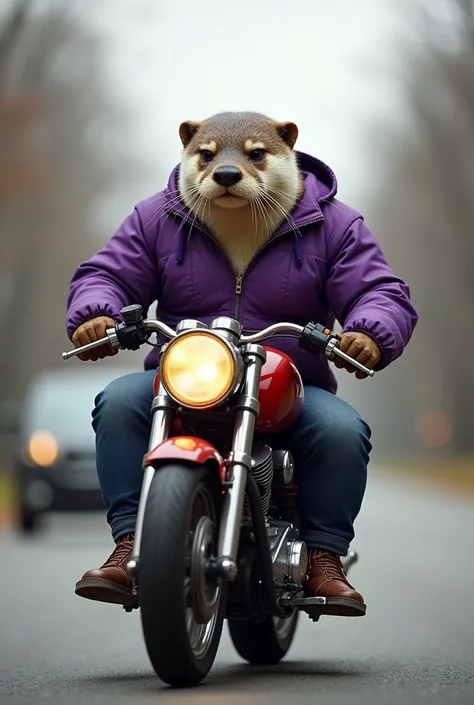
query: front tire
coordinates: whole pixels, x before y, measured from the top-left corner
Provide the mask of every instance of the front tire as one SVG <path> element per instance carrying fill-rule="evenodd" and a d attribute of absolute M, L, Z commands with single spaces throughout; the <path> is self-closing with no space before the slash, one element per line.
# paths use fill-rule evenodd
<path fill-rule="evenodd" d="M 158 469 L 152 481 L 145 511 L 138 574 L 138 586 L 142 626 L 148 655 L 155 671 L 161 680 L 172 686 L 184 687 L 196 685 L 205 678 L 212 666 L 218 649 L 225 614 L 225 585 L 219 582 L 210 582 L 205 575 L 204 566 L 208 559 L 216 555 L 217 543 L 217 520 L 214 499 L 220 495 L 216 492 L 209 469 L 175 464 Z"/>
<path fill-rule="evenodd" d="M 37 533 L 41 528 L 41 514 L 29 508 L 22 502 L 19 508 L 18 526 L 21 533 L 25 536 L 32 536 Z"/>
<path fill-rule="evenodd" d="M 280 662 L 289 650 L 293 641 L 297 627 L 299 616 L 299 611 L 295 611 L 290 617 L 286 618 L 273 617 L 268 614 L 262 622 L 254 622 L 238 620 L 229 620 L 228 625 L 231 639 L 236 650 L 242 658 L 254 665 L 274 665 Z"/>

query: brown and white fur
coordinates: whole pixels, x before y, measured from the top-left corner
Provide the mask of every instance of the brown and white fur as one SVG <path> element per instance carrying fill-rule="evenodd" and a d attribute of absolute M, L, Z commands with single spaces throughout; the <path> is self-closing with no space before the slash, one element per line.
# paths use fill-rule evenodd
<path fill-rule="evenodd" d="M 237 275 L 242 275 L 257 250 L 286 219 L 292 225 L 290 213 L 303 191 L 303 181 L 293 149 L 298 135 L 298 127 L 292 122 L 279 123 L 263 115 L 249 112 L 229 112 L 216 115 L 201 122 L 183 122 L 178 130 L 184 148 L 179 176 L 179 190 L 181 198 L 195 216 L 207 226 L 223 248 Z M 215 170 L 225 165 L 239 168 L 242 176 L 239 182 L 227 188 L 214 180 Z"/>

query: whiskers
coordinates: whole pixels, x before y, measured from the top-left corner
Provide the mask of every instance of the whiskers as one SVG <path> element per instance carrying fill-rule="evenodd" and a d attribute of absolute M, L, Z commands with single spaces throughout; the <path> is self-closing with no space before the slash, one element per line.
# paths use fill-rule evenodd
<path fill-rule="evenodd" d="M 178 214 L 171 212 L 183 203 L 187 206 L 187 210 L 175 236 L 178 237 L 184 225 L 193 218 L 191 228 L 194 227 L 197 218 L 204 210 L 207 200 L 201 196 L 198 186 L 191 185 L 182 190 L 180 189 L 168 190 L 166 194 L 166 198 L 163 204 L 153 215 L 146 225 L 149 227 L 155 225 L 157 221 L 163 217 L 170 218 L 174 222 Z"/>
<path fill-rule="evenodd" d="M 210 201 L 204 197 L 197 186 L 191 186 L 183 189 L 183 194 L 178 197 L 183 199 L 187 205 L 188 211 L 184 217 L 176 233 L 175 238 L 177 238 L 187 222 L 190 226 L 188 234 L 188 242 L 189 240 L 193 229 L 196 225 L 196 220 L 202 221 L 203 219 L 206 207 L 210 208 Z"/>
<path fill-rule="evenodd" d="M 287 193 L 280 189 L 267 186 L 265 189 L 261 188 L 251 204 L 255 206 L 256 211 L 264 226 L 267 232 L 267 236 L 270 236 L 282 223 L 286 221 L 294 233 L 302 238 L 301 232 L 293 219 L 289 210 L 285 209 L 276 197 L 287 196 Z"/>
<path fill-rule="evenodd" d="M 204 195 L 199 184 L 194 183 L 185 185 L 180 188 L 167 191 L 165 201 L 152 217 L 147 225 L 152 226 L 162 217 L 171 218 L 173 223 L 178 216 L 177 210 L 179 206 L 183 204 L 187 207 L 180 212 L 181 222 L 174 236 L 177 240 L 186 228 L 188 242 L 195 228 L 201 229 L 207 225 L 213 231 L 215 224 L 216 211 L 212 211 L 212 200 Z M 253 227 L 247 229 L 249 236 L 254 238 L 256 248 L 262 244 L 262 239 L 268 239 L 285 221 L 293 233 L 299 237 L 303 236 L 291 215 L 292 203 L 291 208 L 285 207 L 289 200 L 289 195 L 287 191 L 271 186 L 261 186 L 249 193 L 250 219 Z M 224 213 L 219 210 L 219 217 L 223 217 Z M 231 218 L 235 218 L 230 211 L 228 213 Z"/>
<path fill-rule="evenodd" d="M 167 215 L 166 211 L 171 210 L 177 207 L 182 199 L 180 193 L 178 189 L 172 191 L 167 191 L 164 199 L 164 203 L 157 210 L 146 224 L 145 223 L 146 227 L 153 227 L 161 217 L 165 214 Z M 168 196 L 171 195 L 171 198 Z"/>

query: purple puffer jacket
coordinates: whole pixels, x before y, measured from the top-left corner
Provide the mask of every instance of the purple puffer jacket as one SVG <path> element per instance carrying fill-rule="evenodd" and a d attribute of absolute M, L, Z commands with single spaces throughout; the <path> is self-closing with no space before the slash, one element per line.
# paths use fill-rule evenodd
<path fill-rule="evenodd" d="M 76 328 L 87 320 L 99 315 L 120 319 L 120 309 L 127 304 L 140 303 L 145 311 L 157 299 L 157 318 L 173 327 L 183 318 L 195 318 L 207 323 L 217 316 L 231 316 L 240 320 L 247 334 L 277 322 L 288 321 L 303 325 L 312 320 L 331 328 L 337 318 L 344 330 L 365 332 L 379 344 L 383 355 L 376 369 L 383 369 L 400 355 L 411 336 L 418 317 L 410 301 L 408 286 L 391 271 L 378 244 L 358 213 L 335 199 L 337 184 L 334 173 L 318 159 L 297 152 L 305 184 L 304 193 L 291 214 L 295 229 L 286 221 L 256 254 L 241 280 L 237 279 L 222 249 L 202 224 L 194 221 L 184 204 L 175 198 L 179 166 L 173 171 L 167 189 L 138 204 L 104 248 L 78 268 L 71 282 L 67 316 L 67 332 L 70 338 Z M 293 358 L 305 382 L 336 392 L 336 381 L 325 358 L 299 349 L 297 340 L 283 337 L 270 340 L 266 344 L 284 351 Z M 157 367 L 157 351 L 153 348 L 145 360 L 145 369 Z"/>

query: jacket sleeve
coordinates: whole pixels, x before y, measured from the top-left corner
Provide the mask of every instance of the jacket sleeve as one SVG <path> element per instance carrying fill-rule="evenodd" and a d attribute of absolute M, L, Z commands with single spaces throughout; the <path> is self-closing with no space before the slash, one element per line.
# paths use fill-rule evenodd
<path fill-rule="evenodd" d="M 136 207 L 104 247 L 90 259 L 79 266 L 71 281 L 67 305 L 67 333 L 70 339 L 78 326 L 94 317 L 104 315 L 118 320 L 120 316 L 120 308 L 135 303 L 141 304 L 145 312 L 157 297 L 158 287 L 158 270 L 153 250 L 144 233 L 139 212 Z"/>
<path fill-rule="evenodd" d="M 409 287 L 405 282 L 395 275 L 389 266 L 381 249 L 374 236 L 365 224 L 362 217 L 357 217 L 338 239 L 334 239 L 329 249 L 332 250 L 328 263 L 327 298 L 332 311 L 343 327 L 343 332 L 356 331 L 365 333 L 377 342 L 382 352 L 382 357 L 375 369 L 380 371 L 400 356 L 411 337 L 419 317 L 411 303 Z"/>

